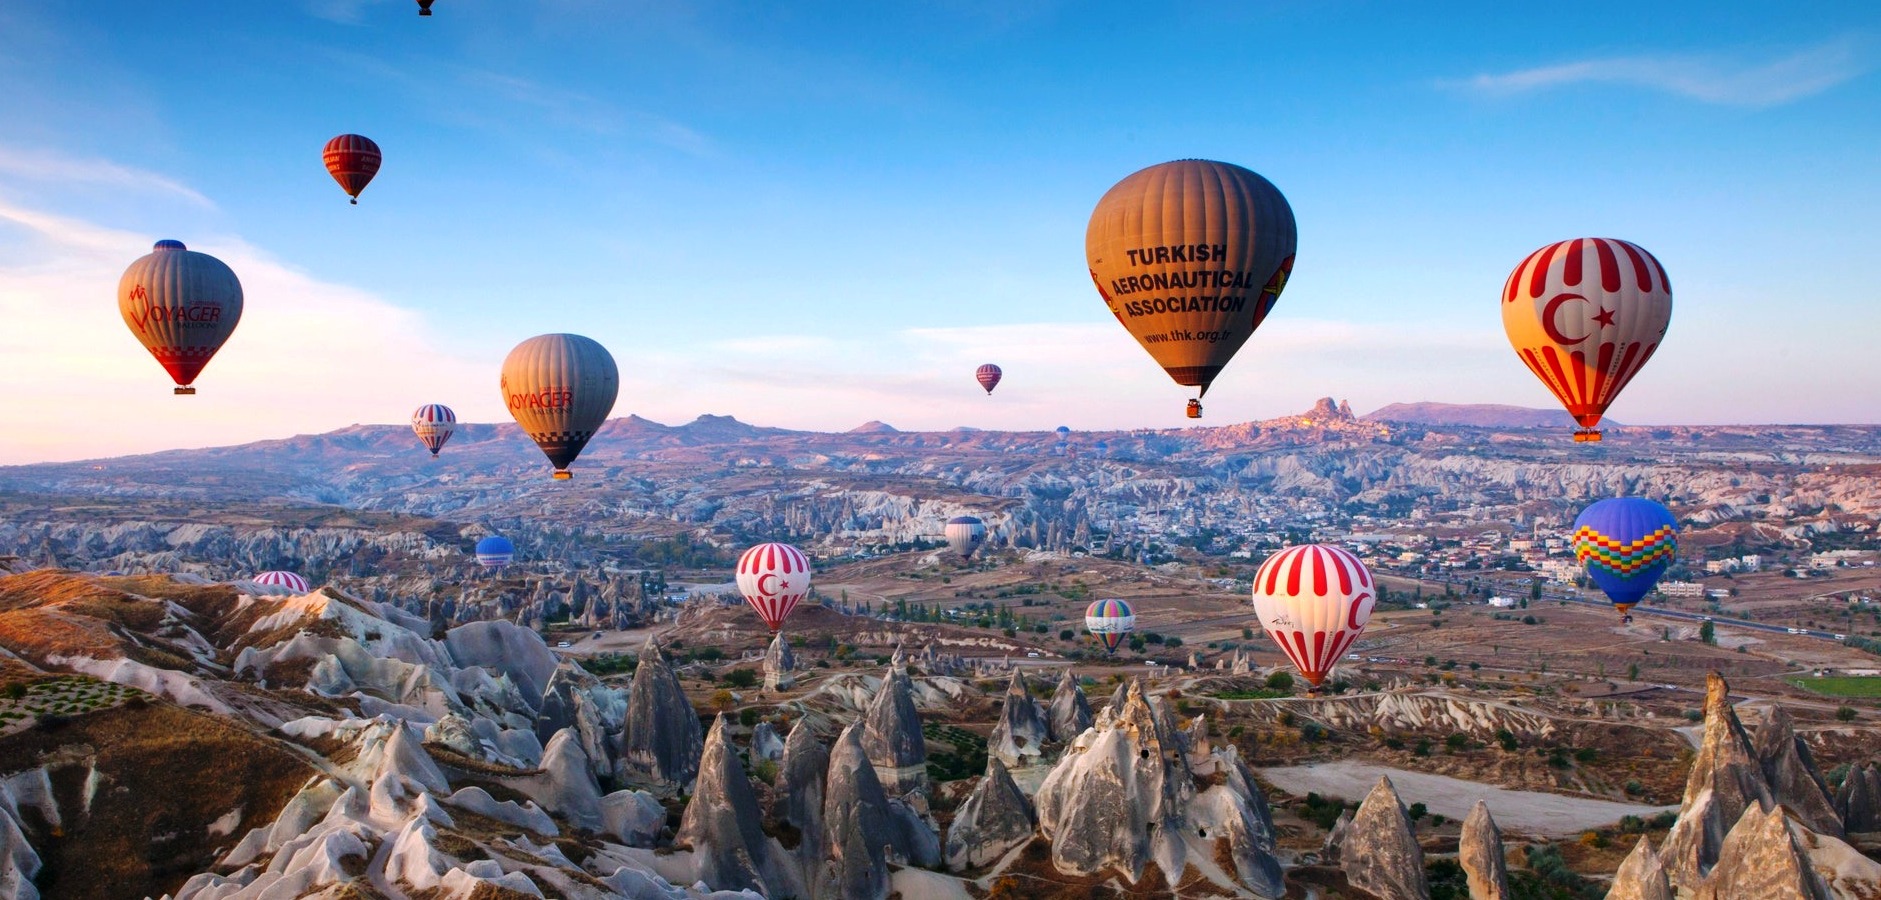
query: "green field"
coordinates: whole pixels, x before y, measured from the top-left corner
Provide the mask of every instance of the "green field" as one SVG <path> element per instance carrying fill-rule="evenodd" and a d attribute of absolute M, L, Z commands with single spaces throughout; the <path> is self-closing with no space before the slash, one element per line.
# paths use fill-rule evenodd
<path fill-rule="evenodd" d="M 1843 677 L 1799 678 L 1790 679 L 1792 684 L 1821 695 L 1846 698 L 1881 698 L 1881 676 L 1847 676 Z"/>

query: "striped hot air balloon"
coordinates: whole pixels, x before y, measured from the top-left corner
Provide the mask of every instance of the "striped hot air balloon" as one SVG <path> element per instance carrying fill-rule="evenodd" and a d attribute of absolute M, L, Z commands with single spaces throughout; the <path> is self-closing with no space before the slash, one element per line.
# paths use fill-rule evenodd
<path fill-rule="evenodd" d="M 777 632 L 795 607 L 809 593 L 812 577 L 810 562 L 800 550 L 788 544 L 772 542 L 753 546 L 742 554 L 736 568 L 736 582 L 743 596 L 773 633 Z"/>
<path fill-rule="evenodd" d="M 1090 604 L 1087 608 L 1085 620 L 1087 630 L 1096 637 L 1109 653 L 1113 653 L 1135 629 L 1136 617 L 1132 606 L 1122 599 L 1101 599 Z"/>
<path fill-rule="evenodd" d="M 1376 604 L 1376 587 L 1369 572 L 1356 556 L 1338 547 L 1313 544 L 1286 548 L 1269 557 L 1256 573 L 1251 597 L 1262 629 L 1268 633 L 1311 685 L 1318 687 L 1362 633 Z"/>
<path fill-rule="evenodd" d="M 356 206 L 358 197 L 381 168 L 382 154 L 377 144 L 369 138 L 355 134 L 341 134 L 329 140 L 323 149 L 323 160 L 328 171 Z"/>
<path fill-rule="evenodd" d="M 188 250 L 181 241 L 161 240 L 154 245 L 153 252 L 132 262 L 119 281 L 118 298 L 121 315 L 134 335 L 173 378 L 175 395 L 195 395 L 193 381 L 234 331 L 243 312 L 243 291 L 239 281 L 228 265 L 208 254 Z"/>
<path fill-rule="evenodd" d="M 1572 540 L 1577 560 L 1583 564 L 1590 578 L 1597 584 L 1623 616 L 1622 622 L 1631 622 L 1630 609 L 1651 592 L 1677 555 L 1677 522 L 1663 505 L 1647 498 L 1609 498 L 1590 505 L 1577 516 Z"/>
<path fill-rule="evenodd" d="M 987 528 L 981 519 L 973 516 L 960 516 L 949 519 L 944 528 L 944 535 L 951 549 L 965 559 L 970 559 L 985 540 L 987 533 Z"/>
<path fill-rule="evenodd" d="M 1510 342 L 1526 366 L 1551 390 L 1582 429 L 1576 432 L 1575 441 L 1598 441 L 1601 433 L 1595 429 L 1607 409 L 1658 348 L 1666 332 L 1672 308 L 1671 288 L 1663 267 L 1649 252 L 1627 241 L 1604 238 L 1582 238 L 1553 243 L 1532 253 L 1508 277 L 1502 295 L 1502 319 Z"/>
<path fill-rule="evenodd" d="M 456 431 L 456 418 L 454 413 L 449 407 L 439 404 L 427 404 L 418 408 L 411 417 L 412 428 L 421 442 L 430 452 L 433 458 L 437 458 L 441 448 Z"/>
<path fill-rule="evenodd" d="M 479 566 L 499 572 L 513 562 L 515 551 L 514 544 L 509 539 L 496 535 L 490 535 L 479 540 L 475 546 L 474 554 Z"/>
<path fill-rule="evenodd" d="M 309 593 L 311 589 L 308 581 L 300 575 L 292 572 L 280 570 L 274 570 L 261 573 L 248 580 L 260 585 L 284 588 L 296 594 L 304 594 Z"/>
<path fill-rule="evenodd" d="M 975 377 L 977 381 L 989 396 L 1000 381 L 1003 373 L 1001 368 L 997 365 L 988 363 L 978 367 Z"/>

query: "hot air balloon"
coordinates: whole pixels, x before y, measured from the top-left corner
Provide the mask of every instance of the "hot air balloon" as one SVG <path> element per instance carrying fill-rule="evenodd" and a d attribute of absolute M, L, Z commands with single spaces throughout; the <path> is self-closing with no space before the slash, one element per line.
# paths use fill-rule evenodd
<path fill-rule="evenodd" d="M 1677 554 L 1676 521 L 1663 505 L 1650 499 L 1629 497 L 1600 500 L 1584 509 L 1576 519 L 1573 543 L 1576 556 L 1590 576 L 1622 614 L 1622 622 L 1631 622 L 1630 609 L 1657 584 Z"/>
<path fill-rule="evenodd" d="M 803 553 L 791 545 L 773 542 L 756 545 L 746 550 L 739 560 L 736 569 L 736 581 L 741 593 L 771 631 L 776 633 L 794 608 L 809 592 L 812 576 L 810 563 Z"/>
<path fill-rule="evenodd" d="M 1114 185 L 1097 204 L 1087 229 L 1086 250 L 1090 275 L 1110 311 L 1177 384 L 1200 388 L 1186 410 L 1189 417 L 1200 418 L 1200 396 L 1268 315 L 1289 278 L 1296 247 L 1296 225 L 1286 198 L 1261 175 L 1229 163 L 1183 159 L 1142 169 Z"/>
<path fill-rule="evenodd" d="M 504 362 L 500 384 L 504 402 L 514 418 L 538 445 L 555 467 L 553 479 L 564 480 L 573 476 L 566 470 L 608 416 L 618 395 L 619 372 L 609 352 L 594 340 L 574 334 L 548 334 L 531 338 L 514 347 Z"/>
<path fill-rule="evenodd" d="M 1100 457 L 1107 457 L 1109 448 L 1107 441 L 1099 440 L 1092 446 Z"/>
<path fill-rule="evenodd" d="M 979 384 L 989 396 L 1000 381 L 1003 373 L 1001 368 L 997 365 L 988 363 L 977 367 L 975 378 Z"/>
<path fill-rule="evenodd" d="M 951 549 L 965 559 L 970 559 L 977 550 L 985 541 L 987 529 L 982 520 L 972 516 L 960 516 L 952 518 L 945 524 L 944 535 Z"/>
<path fill-rule="evenodd" d="M 243 311 L 243 293 L 239 280 L 228 266 L 209 254 L 188 250 L 181 241 L 162 240 L 155 243 L 153 252 L 131 263 L 120 280 L 118 298 L 121 315 L 133 333 L 176 382 L 175 395 L 195 395 L 193 381 L 234 331 Z"/>
<path fill-rule="evenodd" d="M 441 448 L 456 431 L 456 418 L 454 413 L 449 407 L 439 404 L 427 404 L 418 408 L 411 417 L 412 428 L 421 442 L 430 452 L 433 458 L 437 458 Z"/>
<path fill-rule="evenodd" d="M 1646 363 L 1663 340 L 1672 310 L 1671 290 L 1664 269 L 1650 253 L 1630 242 L 1606 238 L 1584 238 L 1558 242 L 1535 251 L 1510 274 L 1502 295 L 1502 319 L 1510 342 L 1523 362 L 1556 396 L 1582 428 L 1575 433 L 1575 441 L 1600 441 L 1597 425 L 1611 402 Z"/>
<path fill-rule="evenodd" d="M 434 0 L 417 0 L 418 6 L 420 7 L 418 15 L 423 16 L 432 16 L 431 6 L 433 5 Z"/>
<path fill-rule="evenodd" d="M 1376 588 L 1370 573 L 1357 557 L 1342 548 L 1313 544 L 1284 548 L 1266 560 L 1255 575 L 1252 598 L 1260 625 L 1275 641 L 1309 683 L 1316 688 L 1361 635 L 1376 605 Z"/>
<path fill-rule="evenodd" d="M 480 539 L 475 546 L 474 553 L 477 562 L 480 566 L 499 572 L 513 562 L 515 550 L 513 542 L 501 536 L 491 535 Z"/>
<path fill-rule="evenodd" d="M 1103 599 L 1091 603 L 1087 608 L 1085 621 L 1087 630 L 1101 642 L 1109 654 L 1113 653 L 1135 629 L 1135 614 L 1131 605 L 1122 599 Z"/>
<path fill-rule="evenodd" d="M 382 162 L 382 154 L 376 143 L 370 139 L 358 134 L 343 134 L 330 139 L 324 147 L 323 156 L 327 170 L 350 198 L 352 204 L 357 205 L 357 197 L 367 186 L 379 170 Z"/>
<path fill-rule="evenodd" d="M 285 588 L 297 594 L 305 594 L 311 591 L 309 582 L 303 577 L 298 574 L 287 571 L 276 570 L 261 573 L 250 579 L 254 584 Z"/>

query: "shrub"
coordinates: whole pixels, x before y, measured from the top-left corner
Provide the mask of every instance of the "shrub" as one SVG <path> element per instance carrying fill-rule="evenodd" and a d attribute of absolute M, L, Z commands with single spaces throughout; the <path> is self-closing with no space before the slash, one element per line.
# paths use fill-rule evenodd
<path fill-rule="evenodd" d="M 1463 750 L 1467 745 L 1469 740 L 1467 734 L 1460 733 L 1453 733 L 1446 737 L 1445 742 L 1446 746 L 1450 752 L 1454 753 Z"/>
<path fill-rule="evenodd" d="M 27 696 L 28 690 L 28 686 L 23 682 L 16 682 L 8 683 L 4 691 L 6 698 L 17 701 L 22 700 Z"/>
<path fill-rule="evenodd" d="M 1427 757 L 1431 754 L 1432 744 L 1428 739 L 1419 739 L 1413 750 L 1414 754 L 1420 757 Z"/>
<path fill-rule="evenodd" d="M 1857 710 L 1853 707 L 1844 705 L 1837 708 L 1835 715 L 1838 720 L 1845 722 L 1854 720 L 1858 714 Z"/>
<path fill-rule="evenodd" d="M 1514 734 L 1506 728 L 1499 728 L 1495 733 L 1495 739 L 1504 751 L 1511 752 L 1515 751 L 1518 747 L 1518 743 Z"/>
<path fill-rule="evenodd" d="M 1576 761 L 1583 763 L 1594 763 L 1598 757 L 1598 751 L 1594 748 L 1582 748 L 1574 751 L 1574 757 Z"/>
<path fill-rule="evenodd" d="M 1426 804 L 1419 802 L 1414 802 L 1408 807 L 1407 812 L 1410 818 L 1414 822 L 1421 821 L 1428 813 Z"/>
<path fill-rule="evenodd" d="M 1647 823 L 1654 829 L 1669 829 L 1676 823 L 1677 817 L 1676 812 L 1670 811 L 1664 811 L 1653 816 Z"/>
<path fill-rule="evenodd" d="M 1277 671 L 1267 677 L 1265 684 L 1268 688 L 1276 690 L 1292 690 L 1294 679 L 1289 673 L 1282 671 Z"/>
<path fill-rule="evenodd" d="M 760 676 L 756 670 L 748 668 L 737 668 L 724 673 L 721 680 L 730 686 L 738 688 L 749 688 L 759 684 Z M 885 664 L 887 660 L 880 661 Z"/>
<path fill-rule="evenodd" d="M 739 720 L 741 725 L 748 728 L 753 727 L 757 724 L 761 717 L 759 711 L 755 708 L 748 707 L 740 711 Z"/>

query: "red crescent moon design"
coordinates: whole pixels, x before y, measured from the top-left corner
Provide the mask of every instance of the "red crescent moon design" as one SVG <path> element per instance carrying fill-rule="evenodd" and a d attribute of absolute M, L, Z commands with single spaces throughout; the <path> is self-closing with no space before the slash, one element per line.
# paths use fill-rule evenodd
<path fill-rule="evenodd" d="M 1541 325 L 1550 338 L 1562 346 L 1571 346 L 1585 341 L 1590 336 L 1585 334 L 1578 337 L 1570 338 L 1559 330 L 1557 323 L 1557 315 L 1560 307 L 1570 301 L 1577 301 L 1587 302 L 1587 298 L 1579 294 L 1561 293 L 1550 299 L 1545 306 L 1541 318 Z"/>
<path fill-rule="evenodd" d="M 1349 608 L 1347 620 L 1347 628 L 1356 632 L 1362 628 L 1363 624 L 1358 621 L 1357 617 L 1361 607 L 1365 602 L 1371 599 L 1372 595 L 1368 592 L 1360 591 L 1353 599 Z"/>
<path fill-rule="evenodd" d="M 781 580 L 775 573 L 765 573 L 758 578 L 755 585 L 758 593 L 769 596 L 779 593 L 776 589 L 765 587 L 765 579 Z"/>

